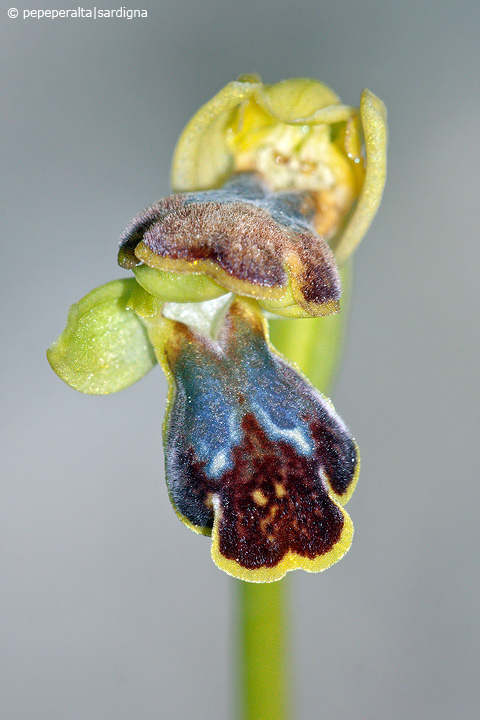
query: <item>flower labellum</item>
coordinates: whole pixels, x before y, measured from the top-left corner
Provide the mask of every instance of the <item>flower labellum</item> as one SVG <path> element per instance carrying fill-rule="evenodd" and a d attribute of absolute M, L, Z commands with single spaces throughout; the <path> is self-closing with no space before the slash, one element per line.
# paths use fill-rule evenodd
<path fill-rule="evenodd" d="M 238 578 L 258 582 L 278 580 L 289 570 L 300 568 L 312 572 L 322 570 L 341 558 L 350 546 L 353 530 L 350 518 L 342 507 L 351 495 L 358 476 L 359 462 L 357 447 L 349 432 L 328 401 L 268 345 L 266 323 L 255 301 L 237 300 L 232 303 L 214 340 L 194 331 L 184 324 L 167 319 L 152 324 L 149 331 L 154 346 L 164 348 L 159 358 L 171 383 L 171 392 L 165 423 L 166 479 L 173 505 L 180 518 L 196 532 L 212 535 L 212 558 L 219 567 Z"/>

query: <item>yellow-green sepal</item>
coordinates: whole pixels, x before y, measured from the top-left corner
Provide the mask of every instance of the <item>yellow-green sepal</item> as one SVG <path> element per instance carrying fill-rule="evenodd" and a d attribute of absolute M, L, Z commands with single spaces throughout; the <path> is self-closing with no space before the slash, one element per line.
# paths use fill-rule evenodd
<path fill-rule="evenodd" d="M 126 310 L 132 310 L 143 320 L 156 316 L 160 310 L 163 304 L 161 300 L 148 292 L 136 282 L 133 289 L 133 290 L 128 299 L 126 306 Z"/>
<path fill-rule="evenodd" d="M 225 128 L 231 113 L 237 106 L 262 88 L 262 83 L 259 77 L 252 75 L 246 75 L 227 85 L 199 110 L 189 122 L 180 137 L 174 154 L 171 177 L 172 187 L 177 192 L 218 187 L 231 173 L 233 164 L 231 154 L 225 142 Z"/>
<path fill-rule="evenodd" d="M 74 389 L 84 393 L 97 395 L 114 393 L 131 385 L 144 376 L 157 362 L 145 328 L 135 311 L 128 308 L 129 300 L 137 284 L 134 278 L 110 282 L 93 290 L 70 308 L 65 329 L 46 354 L 52 368 L 58 376 Z"/>
<path fill-rule="evenodd" d="M 366 173 L 362 188 L 356 205 L 349 219 L 344 227 L 331 242 L 338 263 L 342 264 L 354 251 L 371 225 L 381 201 L 386 181 L 388 135 L 387 118 L 387 111 L 383 101 L 367 89 L 362 92 L 360 106 L 360 118 L 364 136 L 366 156 Z"/>
<path fill-rule="evenodd" d="M 306 78 L 296 78 L 265 87 L 258 75 L 243 75 L 236 81 L 230 83 L 201 108 L 188 123 L 180 137 L 174 154 L 171 176 L 172 186 L 176 192 L 213 188 L 221 185 L 234 169 L 234 159 L 231 146 L 233 125 L 242 127 L 241 135 L 246 131 L 248 144 L 254 143 L 257 134 L 279 123 L 298 125 L 305 124 L 317 125 L 344 122 L 354 113 L 354 109 L 340 103 L 338 96 L 329 88 L 319 81 Z M 246 108 L 250 108 L 252 117 L 245 115 Z"/>

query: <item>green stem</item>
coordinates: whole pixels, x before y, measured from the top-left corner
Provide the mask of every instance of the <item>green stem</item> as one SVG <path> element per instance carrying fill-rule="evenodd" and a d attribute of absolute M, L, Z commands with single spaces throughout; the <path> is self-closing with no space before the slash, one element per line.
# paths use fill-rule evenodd
<path fill-rule="evenodd" d="M 241 720 L 289 720 L 291 716 L 290 674 L 289 661 L 290 656 L 287 629 L 288 610 L 285 590 L 287 583 L 284 579 L 278 582 L 261 584 L 237 581 L 238 625 L 240 651 L 239 656 L 240 700 Z M 326 392 L 333 380 L 338 367 L 344 340 L 351 285 L 351 267 L 348 263 L 341 270 L 343 289 L 341 310 L 336 316 L 298 320 L 271 320 L 269 324 L 270 340 L 277 350 L 289 360 L 294 362 L 319 390 Z"/>
<path fill-rule="evenodd" d="M 269 333 L 271 342 L 278 351 L 289 360 L 294 362 L 307 377 L 313 385 L 323 393 L 327 392 L 335 378 L 342 352 L 345 334 L 351 290 L 352 268 L 348 262 L 341 270 L 342 288 L 341 311 L 333 316 L 302 319 L 275 319 L 269 321 Z"/>
<path fill-rule="evenodd" d="M 237 581 L 236 585 L 239 619 L 240 663 L 240 694 L 241 712 L 240 716 L 242 720 L 287 720 L 291 717 L 289 704 L 290 690 L 288 661 L 289 655 L 288 639 L 286 629 L 287 614 L 286 579 L 277 582 L 260 584 Z"/>

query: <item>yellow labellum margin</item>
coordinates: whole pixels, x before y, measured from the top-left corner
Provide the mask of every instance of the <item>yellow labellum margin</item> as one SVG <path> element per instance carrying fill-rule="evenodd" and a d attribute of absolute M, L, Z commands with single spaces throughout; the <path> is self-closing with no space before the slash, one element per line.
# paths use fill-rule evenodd
<path fill-rule="evenodd" d="M 252 582 L 272 582 L 297 567 L 313 573 L 325 569 L 342 557 L 350 546 L 353 532 L 351 520 L 342 507 L 352 494 L 359 473 L 359 455 L 355 442 L 329 400 L 321 395 L 269 345 L 267 323 L 255 301 L 235 299 L 230 305 L 212 301 L 219 312 L 208 336 L 182 322 L 159 316 L 146 321 L 151 342 L 169 380 L 169 398 L 164 427 L 166 478 L 171 500 L 177 514 L 186 525 L 196 532 L 212 536 L 211 557 L 221 569 L 238 578 Z"/>

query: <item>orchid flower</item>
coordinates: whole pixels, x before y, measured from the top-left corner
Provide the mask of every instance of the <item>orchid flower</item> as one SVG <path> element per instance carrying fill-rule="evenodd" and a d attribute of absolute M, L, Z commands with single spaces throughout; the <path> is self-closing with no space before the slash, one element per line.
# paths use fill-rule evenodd
<path fill-rule="evenodd" d="M 211 551 L 214 562 L 230 575 L 252 582 L 273 582 L 297 567 L 314 573 L 334 564 L 350 547 L 354 526 L 343 507 L 352 493 L 359 474 L 359 453 L 354 439 L 332 405 L 295 365 L 277 351 L 269 338 L 269 320 L 282 317 L 290 333 L 307 318 L 318 318 L 319 324 L 338 311 L 342 300 L 341 268 L 368 229 L 379 204 L 385 180 L 387 130 L 384 104 L 366 89 L 362 94 L 359 110 L 342 104 L 330 89 L 315 80 L 295 79 L 265 87 L 257 76 L 245 76 L 227 86 L 192 118 L 179 139 L 172 166 L 173 194 L 140 212 L 122 234 L 118 259 L 121 267 L 133 272 L 134 277 L 114 281 L 92 291 L 70 310 L 65 330 L 47 353 L 52 367 L 63 380 L 81 393 L 109 394 L 135 383 L 159 361 L 170 385 L 164 430 L 166 484 L 176 514 L 194 532 L 212 536 Z"/>

